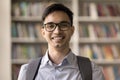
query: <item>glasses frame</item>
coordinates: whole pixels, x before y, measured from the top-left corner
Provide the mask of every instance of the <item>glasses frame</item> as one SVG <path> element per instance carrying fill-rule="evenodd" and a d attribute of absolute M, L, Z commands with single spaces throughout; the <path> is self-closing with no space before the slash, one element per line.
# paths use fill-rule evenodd
<path fill-rule="evenodd" d="M 43 23 L 43 28 L 45 28 L 45 30 L 49 32 L 53 32 L 56 28 L 56 27 L 60 27 L 58 28 L 62 31 L 66 31 L 71 27 L 71 23 L 66 21 L 58 23 L 51 22 L 44 24 Z M 51 28 L 51 29 L 50 31 L 47 27 L 47 24 L 49 28 L 51 24 L 52 27 L 53 27 L 53 29 Z M 61 26 L 63 25 L 68 25 L 66 26 Z"/>

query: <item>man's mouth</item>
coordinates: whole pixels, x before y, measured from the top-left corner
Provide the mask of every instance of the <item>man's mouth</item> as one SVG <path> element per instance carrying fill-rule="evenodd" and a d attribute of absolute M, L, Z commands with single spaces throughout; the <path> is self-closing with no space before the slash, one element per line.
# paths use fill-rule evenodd
<path fill-rule="evenodd" d="M 62 40 L 66 37 L 62 36 L 55 36 L 51 38 L 54 40 Z"/>

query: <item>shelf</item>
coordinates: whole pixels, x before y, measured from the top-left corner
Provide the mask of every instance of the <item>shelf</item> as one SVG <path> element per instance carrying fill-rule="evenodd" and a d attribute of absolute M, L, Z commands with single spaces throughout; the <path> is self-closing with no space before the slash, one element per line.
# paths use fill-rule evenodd
<path fill-rule="evenodd" d="M 23 1 L 30 2 L 47 2 L 45 3 L 54 2 L 69 2 L 70 4 L 71 0 L 25 0 Z M 22 0 L 11 0 L 14 2 L 20 2 L 24 0 Z"/>
<path fill-rule="evenodd" d="M 103 59 L 105 60 L 91 60 L 94 62 L 98 64 L 99 65 L 107 66 L 110 65 L 120 65 L 120 59 L 116 59 L 115 61 L 115 59 L 111 60 L 107 60 Z"/>
<path fill-rule="evenodd" d="M 92 43 L 101 43 L 99 44 L 103 43 L 107 43 L 105 44 L 112 43 L 120 43 L 120 39 L 108 38 L 98 39 L 94 40 L 87 38 L 80 38 L 79 43 L 87 43 L 85 44 Z"/>
<path fill-rule="evenodd" d="M 46 41 L 44 40 L 37 39 L 33 38 L 12 38 L 12 43 L 46 43 Z"/>
<path fill-rule="evenodd" d="M 12 59 L 12 64 L 24 64 L 29 62 L 29 60 L 27 59 Z"/>
<path fill-rule="evenodd" d="M 78 2 L 96 2 L 96 3 L 98 2 L 101 3 L 99 2 L 104 3 L 102 2 L 106 3 L 104 2 L 109 3 L 120 2 L 120 0 L 81 0 Z"/>
<path fill-rule="evenodd" d="M 30 16 L 20 16 L 18 17 L 12 17 L 12 21 L 24 21 L 22 22 L 28 21 L 37 22 L 41 22 L 41 17 L 39 16 L 34 16 L 36 17 Z"/>
<path fill-rule="evenodd" d="M 99 65 L 120 65 L 120 60 L 119 59 L 117 60 L 118 59 L 114 60 L 94 60 L 96 59 L 92 60 L 94 62 L 98 64 Z M 24 64 L 29 62 L 31 60 L 29 59 L 12 59 L 12 64 Z"/>
<path fill-rule="evenodd" d="M 120 17 L 104 17 L 92 18 L 88 16 L 89 17 L 86 16 L 84 17 L 79 17 L 78 21 L 81 23 L 92 22 L 96 23 L 97 22 L 104 22 L 102 23 L 111 22 L 120 22 Z"/>

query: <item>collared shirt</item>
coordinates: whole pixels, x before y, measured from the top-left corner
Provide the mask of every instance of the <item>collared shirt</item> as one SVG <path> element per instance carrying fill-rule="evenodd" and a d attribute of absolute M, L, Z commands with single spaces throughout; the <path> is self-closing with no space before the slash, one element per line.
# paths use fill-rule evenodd
<path fill-rule="evenodd" d="M 37 75 L 35 80 L 82 80 L 81 75 L 79 71 L 78 65 L 77 63 L 77 59 L 75 55 L 71 52 L 66 56 L 65 57 L 61 63 L 57 65 L 51 62 L 51 61 L 48 56 L 48 52 L 47 51 L 45 55 L 42 59 L 41 64 Z M 93 75 L 92 79 L 93 78 L 92 80 L 105 80 L 102 72 L 102 69 L 96 65 L 96 64 L 92 62 L 91 65 L 92 63 L 92 69 Z M 18 80 L 25 80 L 26 78 L 26 72 L 28 64 L 23 64 L 25 65 L 22 65 L 19 75 Z"/>

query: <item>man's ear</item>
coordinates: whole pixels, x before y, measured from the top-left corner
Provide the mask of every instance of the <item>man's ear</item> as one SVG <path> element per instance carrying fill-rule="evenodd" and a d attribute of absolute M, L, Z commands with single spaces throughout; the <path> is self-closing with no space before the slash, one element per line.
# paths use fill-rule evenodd
<path fill-rule="evenodd" d="M 44 28 L 42 26 L 40 29 L 42 37 L 44 37 L 45 33 Z"/>

